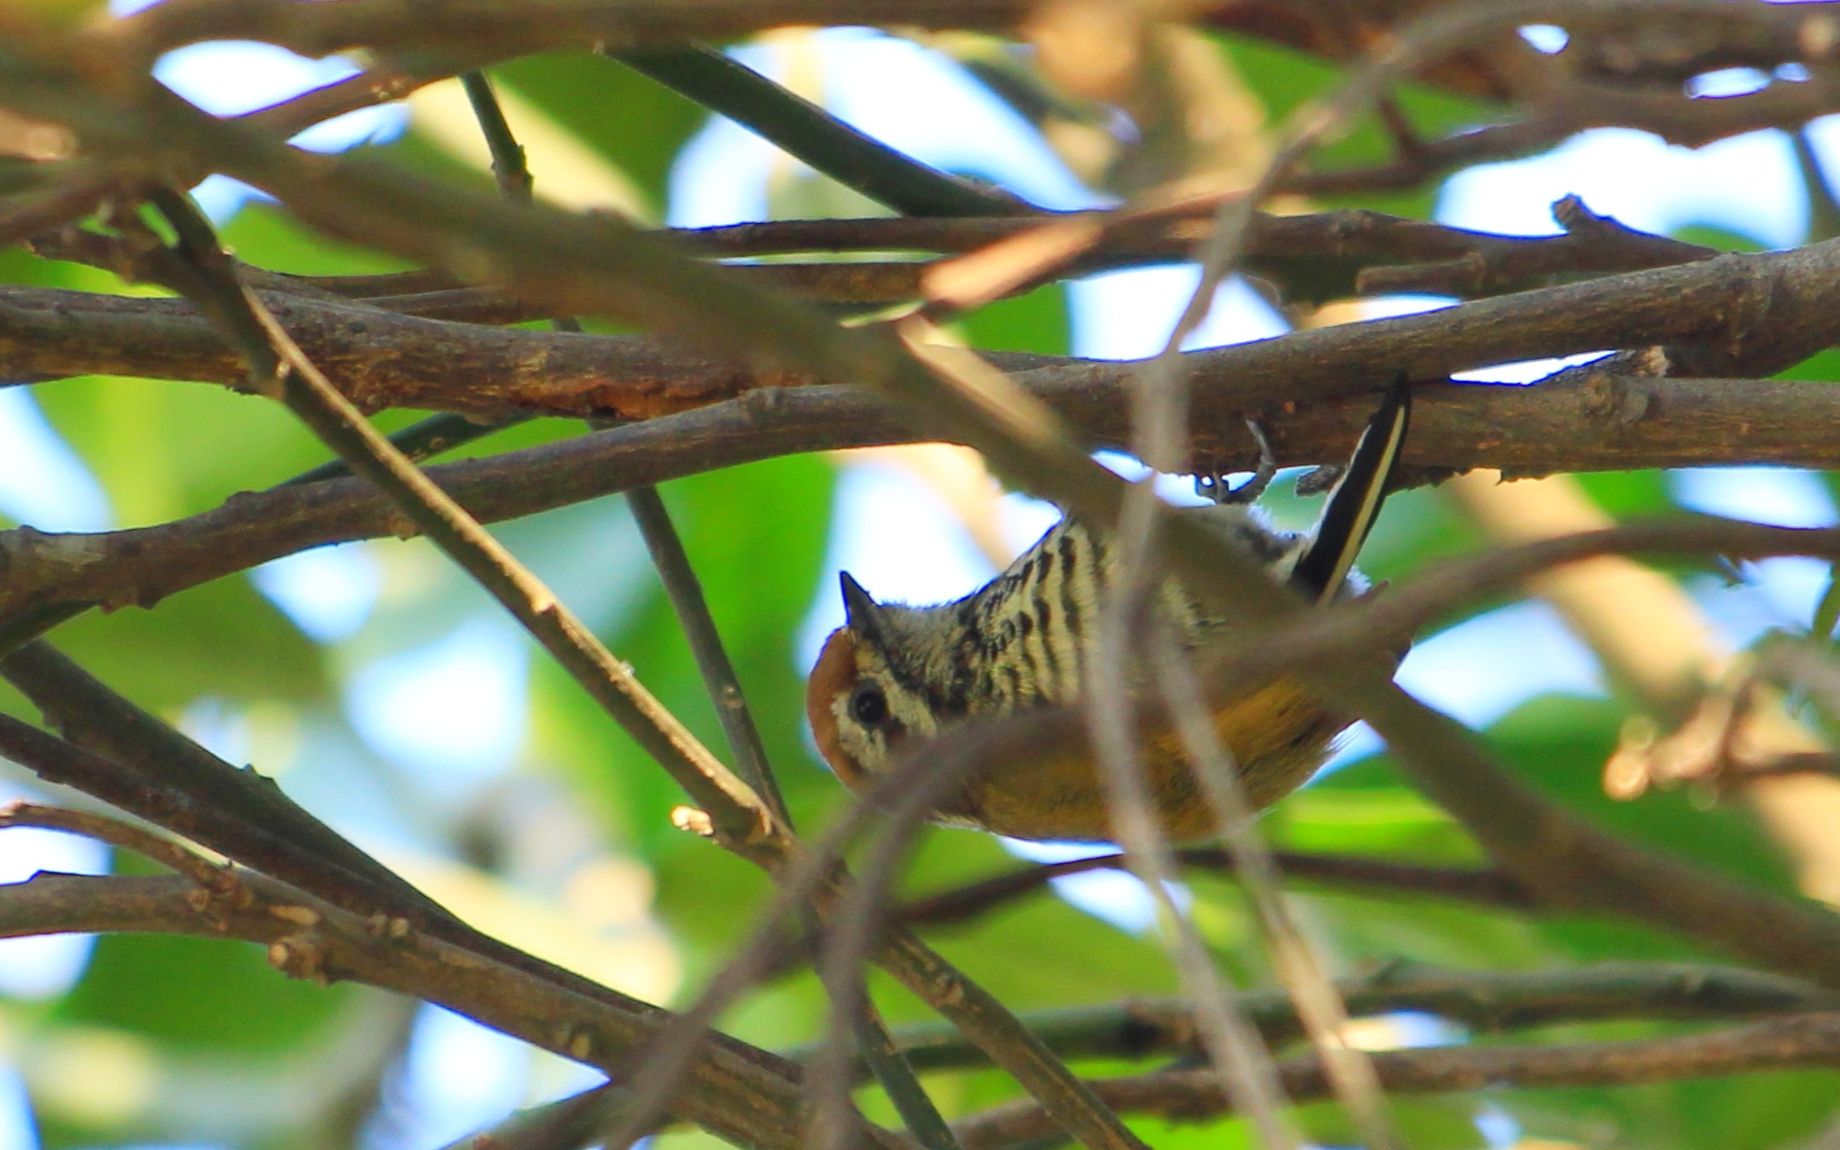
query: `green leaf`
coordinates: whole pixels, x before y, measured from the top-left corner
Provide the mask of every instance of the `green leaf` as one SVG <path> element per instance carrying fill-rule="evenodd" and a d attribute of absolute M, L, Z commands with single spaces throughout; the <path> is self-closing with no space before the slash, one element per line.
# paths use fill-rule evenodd
<path fill-rule="evenodd" d="M 299 701 L 319 697 L 329 688 L 324 655 L 286 616 L 240 575 L 186 590 L 160 602 L 153 610 L 125 609 L 108 615 L 93 609 L 52 631 L 46 639 L 84 668 L 145 709 L 170 713 L 206 696 L 245 702 Z M 37 713 L 5 687 L 0 685 L 0 705 L 17 714 Z"/>
<path fill-rule="evenodd" d="M 105 376 L 83 376 L 38 386 L 34 392 L 49 422 L 86 463 L 105 490 L 122 526 L 144 526 L 211 509 L 236 492 L 267 487 L 327 458 L 327 450 L 280 404 L 255 396 L 236 393 L 223 386 Z"/>
<path fill-rule="evenodd" d="M 658 215 L 662 215 L 670 172 L 683 146 L 709 117 L 701 107 L 614 61 L 585 51 L 527 56 L 495 67 L 491 74 L 570 131 L 647 192 Z M 540 157 L 531 157 L 534 178 L 541 189 L 544 178 Z"/>
<path fill-rule="evenodd" d="M 1840 567 L 1829 569 L 1828 584 L 1816 608 L 1810 628 L 1811 635 L 1816 639 L 1829 640 L 1833 638 L 1836 626 L 1840 624 Z"/>
<path fill-rule="evenodd" d="M 986 350 L 1021 351 L 1048 354 L 1069 354 L 1072 332 L 1065 284 L 1055 283 L 1035 289 L 1022 295 L 994 302 L 964 319 L 960 325 L 970 346 Z"/>
<path fill-rule="evenodd" d="M 1816 1070 L 1754 1074 L 1728 1078 L 1677 1081 L 1642 1085 L 1491 1091 L 1493 1101 L 1518 1123 L 1527 1139 L 1625 1147 L 1635 1150 L 1764 1150 L 1801 1144 L 1833 1119 L 1833 1100 L 1840 1092 L 1840 1072 Z"/>
<path fill-rule="evenodd" d="M 268 965 L 257 947 L 172 935 L 105 935 L 98 939 L 83 978 L 58 1005 L 53 1016 L 63 1024 L 104 1026 L 150 1038 L 178 1049 L 239 1051 L 253 1055 L 285 1051 L 305 1042 L 328 1022 L 352 988 L 285 979 Z"/>
<path fill-rule="evenodd" d="M 1018 1010 L 1094 1003 L 1129 994 L 1168 994 L 1178 989 L 1174 964 L 1155 937 L 1138 937 L 1044 892 L 1012 902 L 978 919 L 970 929 L 928 931 L 927 940 L 1007 1005 Z M 925 856 L 938 852 L 976 852 L 994 844 L 980 832 L 942 828 L 932 833 Z M 932 871 L 924 856 L 917 870 Z"/>
<path fill-rule="evenodd" d="M 275 204 L 258 201 L 247 204 L 221 229 L 222 240 L 243 261 L 265 269 L 297 275 L 318 276 L 371 275 L 403 270 L 409 265 L 400 259 L 346 243 L 307 227 Z"/>
<path fill-rule="evenodd" d="M 1668 230 L 1670 235 L 1675 239 L 1728 252 L 1754 253 L 1768 250 L 1772 245 L 1760 238 L 1709 222 L 1691 222 Z"/>
<path fill-rule="evenodd" d="M 1477 1100 L 1469 1091 L 1440 1096 L 1390 1097 L 1384 1103 L 1394 1122 L 1402 1144 L 1416 1150 L 1472 1150 L 1485 1144 L 1476 1124 Z M 1362 1132 L 1338 1101 L 1324 1101 L 1297 1107 L 1293 1116 L 1309 1143 L 1326 1146 L 1356 1146 L 1364 1144 Z"/>
<path fill-rule="evenodd" d="M 1489 742 L 1494 752 L 1518 773 L 1575 812 L 1618 835 L 1676 855 L 1786 896 L 1796 891 L 1791 869 L 1753 813 L 1736 804 L 1704 808 L 1686 789 L 1652 790 L 1631 802 L 1610 798 L 1602 787 L 1602 767 L 1613 750 L 1626 710 L 1617 703 L 1548 695 L 1529 701 L 1491 728 Z"/>
<path fill-rule="evenodd" d="M 799 815 L 809 814 L 812 798 L 829 799 L 830 777 L 812 767 L 803 729 L 803 668 L 795 666 L 792 641 L 814 595 L 826 538 L 832 474 L 829 464 L 815 457 L 793 457 L 674 482 L 663 492 L 787 797 Z M 538 745 L 544 757 L 588 789 L 616 819 L 615 836 L 647 852 L 705 854 L 711 849 L 671 828 L 667 813 L 685 797 L 654 762 L 614 724 L 577 700 L 580 690 L 541 663 L 533 677 Z M 622 560 L 624 605 L 611 624 L 602 628 L 613 653 L 632 664 L 641 682 L 726 761 L 727 747 L 675 616 L 634 538 Z"/>
<path fill-rule="evenodd" d="M 1221 36 L 1220 41 L 1247 82 L 1265 103 L 1271 124 L 1282 125 L 1302 104 L 1331 96 L 1346 77 L 1345 70 L 1314 55 L 1251 38 Z M 1394 88 L 1395 98 L 1421 138 L 1434 139 L 1461 128 L 1499 120 L 1500 110 L 1485 102 L 1426 87 L 1403 85 Z M 1310 156 L 1310 165 L 1324 170 L 1380 164 L 1393 159 L 1395 143 L 1373 114 L 1361 117 L 1345 133 L 1318 146 Z M 1364 208 L 1419 218 L 1430 218 L 1439 181 L 1431 180 L 1423 187 L 1404 191 L 1367 193 L 1347 202 Z"/>
<path fill-rule="evenodd" d="M 1667 483 L 1667 472 L 1658 470 L 1595 472 L 1574 477 L 1591 499 L 1613 518 L 1620 519 L 1668 514 L 1677 510 Z"/>
<path fill-rule="evenodd" d="M 1796 365 L 1778 373 L 1774 378 L 1790 380 L 1805 380 L 1813 382 L 1830 383 L 1840 379 L 1840 350 L 1828 349 L 1819 352 Z M 1831 476 L 1833 472 L 1824 472 L 1823 475 Z"/>

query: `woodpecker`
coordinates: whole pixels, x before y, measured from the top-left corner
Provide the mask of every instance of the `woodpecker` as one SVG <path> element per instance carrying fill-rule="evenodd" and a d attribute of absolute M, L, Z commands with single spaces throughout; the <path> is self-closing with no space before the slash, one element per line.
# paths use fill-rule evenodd
<path fill-rule="evenodd" d="M 846 571 L 840 578 L 847 623 L 829 636 L 808 680 L 807 713 L 819 750 L 842 782 L 860 791 L 890 767 L 895 755 L 959 723 L 999 717 L 1024 708 L 1077 703 L 1087 686 L 1102 602 L 1120 580 L 1117 552 L 1104 533 L 1066 516 L 992 581 L 964 598 L 928 607 L 876 602 Z M 1178 513 L 1208 517 L 1273 576 L 1315 603 L 1356 595 L 1367 589 L 1352 563 L 1378 514 L 1409 423 L 1410 399 L 1403 382 L 1394 385 L 1365 429 L 1313 530 L 1301 534 L 1275 530 L 1249 501 L 1264 482 L 1231 493 L 1216 480 L 1217 503 Z M 1089 749 L 995 765 L 970 779 L 934 818 L 1022 839 L 1089 841 L 1113 840 L 1101 778 Z M 1295 679 L 1280 678 L 1242 697 L 1216 704 L 1215 727 L 1239 770 L 1249 801 L 1259 810 L 1299 787 L 1323 763 L 1352 719 L 1329 710 Z M 1141 761 L 1158 816 L 1173 841 L 1193 841 L 1218 829 L 1173 731 L 1163 730 L 1146 737 Z M 1233 619 L 1206 608 L 1171 578 L 1157 588 L 1157 606 L 1198 661 L 1244 632 Z M 1142 673 L 1127 667 L 1125 681 L 1137 689 Z"/>

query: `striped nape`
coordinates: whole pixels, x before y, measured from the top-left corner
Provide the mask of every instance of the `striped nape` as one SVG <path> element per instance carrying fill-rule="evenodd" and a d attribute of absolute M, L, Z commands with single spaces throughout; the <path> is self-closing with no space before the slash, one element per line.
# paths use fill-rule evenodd
<path fill-rule="evenodd" d="M 964 688 L 953 692 L 954 700 L 963 699 L 971 712 L 996 712 L 1047 702 L 1069 702 L 1077 696 L 1083 659 L 1081 645 L 1099 580 L 1093 566 L 1100 556 L 1083 527 L 1064 522 L 1056 526 L 980 592 L 950 607 L 957 634 L 950 673 Z"/>
<path fill-rule="evenodd" d="M 1086 605 L 1097 601 L 1096 593 L 1082 594 L 1082 585 L 1089 590 L 1096 586 L 1093 569 L 1098 558 L 1090 533 L 1078 524 L 1063 522 L 1055 543 L 1059 559 L 1059 578 L 1049 591 L 1059 604 L 1059 625 L 1048 637 L 1048 641 L 1059 646 L 1066 686 L 1064 698 L 1070 700 L 1077 692 L 1080 679 L 1084 672 L 1083 637 L 1088 623 Z"/>

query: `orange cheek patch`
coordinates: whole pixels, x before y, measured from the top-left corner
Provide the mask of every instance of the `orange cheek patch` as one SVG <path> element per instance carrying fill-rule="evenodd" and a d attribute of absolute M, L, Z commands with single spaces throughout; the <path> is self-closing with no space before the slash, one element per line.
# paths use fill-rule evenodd
<path fill-rule="evenodd" d="M 854 688 L 857 678 L 853 636 L 847 628 L 839 628 L 828 637 L 809 679 L 806 703 L 807 716 L 820 752 L 833 771 L 845 784 L 855 788 L 862 782 L 864 773 L 860 765 L 842 746 L 833 704 L 837 697 Z"/>

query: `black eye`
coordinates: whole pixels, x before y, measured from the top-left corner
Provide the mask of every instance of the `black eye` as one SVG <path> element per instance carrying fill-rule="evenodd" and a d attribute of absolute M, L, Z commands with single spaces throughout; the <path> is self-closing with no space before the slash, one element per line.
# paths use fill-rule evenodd
<path fill-rule="evenodd" d="M 873 726 L 882 722 L 888 715 L 888 707 L 885 695 L 880 686 L 871 681 L 858 686 L 852 695 L 849 706 L 851 715 L 863 724 Z"/>

